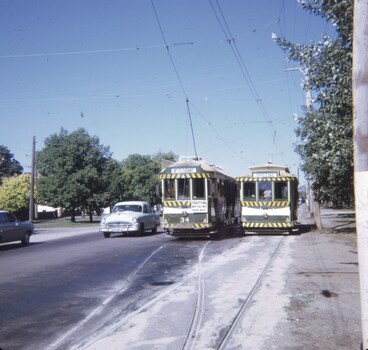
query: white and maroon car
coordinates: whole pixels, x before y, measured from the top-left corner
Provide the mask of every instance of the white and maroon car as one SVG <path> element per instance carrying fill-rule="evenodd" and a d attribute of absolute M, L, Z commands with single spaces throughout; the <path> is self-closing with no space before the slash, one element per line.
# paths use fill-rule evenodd
<path fill-rule="evenodd" d="M 143 235 L 146 230 L 151 230 L 153 234 L 157 232 L 157 228 L 160 224 L 160 219 L 159 215 L 154 213 L 153 209 L 149 203 L 141 201 L 126 201 L 117 203 L 113 208 L 111 213 L 102 217 L 100 225 L 100 232 L 102 232 L 105 238 L 109 238 L 112 233 L 126 234 L 129 233 L 136 233 L 139 235 Z"/>

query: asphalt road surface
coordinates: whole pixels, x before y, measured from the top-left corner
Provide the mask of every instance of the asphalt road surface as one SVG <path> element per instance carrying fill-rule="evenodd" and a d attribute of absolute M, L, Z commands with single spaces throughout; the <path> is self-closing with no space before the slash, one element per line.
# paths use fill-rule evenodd
<path fill-rule="evenodd" d="M 67 232 L 58 232 L 58 239 L 53 239 L 54 232 L 44 233 L 42 240 L 35 233 L 28 247 L 20 247 L 17 243 L 0 246 L 0 348 L 4 350 L 21 349 L 68 349 L 86 341 L 108 325 L 137 309 L 166 287 L 171 285 L 182 279 L 198 262 L 199 253 L 208 240 L 183 240 L 171 238 L 160 232 L 154 235 L 148 234 L 142 237 L 113 237 L 105 240 L 96 227 L 87 232 L 77 232 L 75 236 Z M 224 241 L 213 241 L 206 253 L 207 258 L 220 253 L 239 241 L 241 237 L 236 236 Z"/>
<path fill-rule="evenodd" d="M 0 245 L 0 346 L 1 350 L 30 349 L 106 350 L 113 349 L 145 350 L 158 349 L 173 350 L 206 349 L 339 349 L 359 349 L 361 336 L 360 325 L 359 285 L 355 236 L 343 226 L 349 214 L 326 213 L 323 218 L 331 227 L 345 230 L 337 233 L 328 231 L 308 231 L 305 224 L 300 235 L 268 235 L 246 236 L 236 231 L 222 239 L 177 239 L 168 237 L 162 232 L 141 237 L 113 237 L 105 240 L 95 227 L 84 231 L 46 231 L 32 236 L 30 246 L 24 248 L 16 244 Z"/>

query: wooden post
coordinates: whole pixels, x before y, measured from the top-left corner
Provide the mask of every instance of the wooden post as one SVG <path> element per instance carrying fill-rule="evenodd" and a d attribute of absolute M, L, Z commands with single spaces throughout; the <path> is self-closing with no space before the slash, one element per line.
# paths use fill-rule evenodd
<path fill-rule="evenodd" d="M 368 241 L 368 69 L 367 65 L 368 59 L 368 0 L 354 0 L 354 7 L 353 60 L 353 116 L 354 138 L 354 167 L 355 203 L 359 267 L 362 321 L 362 350 L 368 350 Z"/>
<path fill-rule="evenodd" d="M 33 139 L 32 150 L 32 162 L 30 178 L 30 191 L 29 210 L 29 221 L 33 221 L 35 217 L 34 210 L 35 212 L 34 192 L 35 169 L 35 152 L 36 138 L 34 135 Z"/>

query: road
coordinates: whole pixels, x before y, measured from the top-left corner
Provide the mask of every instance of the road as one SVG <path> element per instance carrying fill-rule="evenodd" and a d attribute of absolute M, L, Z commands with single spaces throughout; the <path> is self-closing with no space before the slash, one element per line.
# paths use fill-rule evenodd
<path fill-rule="evenodd" d="M 29 247 L 20 248 L 15 244 L 0 246 L 0 348 L 4 350 L 23 349 L 141 349 L 270 349 L 359 349 L 360 335 L 359 287 L 355 238 L 350 234 L 333 234 L 313 231 L 291 236 L 274 235 L 245 236 L 236 232 L 221 240 L 184 240 L 168 237 L 161 232 L 140 237 L 114 237 L 106 240 L 94 228 L 83 232 L 65 231 L 57 235 L 50 231 L 34 236 Z"/>
<path fill-rule="evenodd" d="M 87 340 L 106 325 L 111 323 L 143 305 L 164 288 L 179 281 L 197 264 L 199 252 L 208 241 L 204 240 L 187 241 L 170 238 L 161 232 L 155 235 L 149 234 L 142 237 L 115 237 L 104 239 L 96 227 L 87 232 L 73 236 L 65 234 L 67 238 L 49 239 L 43 233 L 44 240 L 37 239 L 37 233 L 32 237 L 30 246 L 22 248 L 17 243 L 0 246 L 0 348 L 8 350 L 17 349 L 68 349 L 81 343 L 81 339 Z M 234 237 L 230 240 L 213 242 L 207 252 L 207 256 L 216 255 L 239 241 L 241 237 Z M 49 236 L 53 238 L 52 231 Z"/>

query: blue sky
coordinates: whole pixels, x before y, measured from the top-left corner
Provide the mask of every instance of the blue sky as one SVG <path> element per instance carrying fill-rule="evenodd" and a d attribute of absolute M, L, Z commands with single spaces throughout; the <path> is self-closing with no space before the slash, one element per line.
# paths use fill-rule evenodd
<path fill-rule="evenodd" d="M 37 136 L 37 150 L 44 148 L 44 139 L 63 128 L 71 132 L 80 127 L 99 137 L 101 145 L 109 146 L 114 158 L 120 161 L 135 153 L 146 155 L 171 151 L 178 155 L 195 155 L 186 100 L 188 98 L 197 152 L 204 160 L 221 167 L 234 176 L 244 175 L 250 166 L 271 160 L 275 163 L 288 165 L 294 173 L 298 173 L 299 159 L 293 147 L 295 123 L 294 113 L 302 113 L 301 106 L 305 104 L 305 93 L 301 88 L 300 82 L 303 77 L 300 72 L 285 72 L 284 68 L 293 66 L 271 38 L 272 32 L 300 43 L 320 40 L 323 33 L 333 35 L 333 28 L 322 19 L 303 11 L 296 0 L 202 0 L 153 0 L 154 9 L 151 0 L 1 0 L 0 5 L 0 144 L 7 146 L 28 172 L 31 163 L 32 137 Z M 225 17 L 222 27 L 228 26 L 255 89 L 252 93 L 233 52 L 214 13 L 212 6 L 216 9 L 219 18 Z M 159 22 L 171 57 L 171 61 L 160 30 Z"/>

